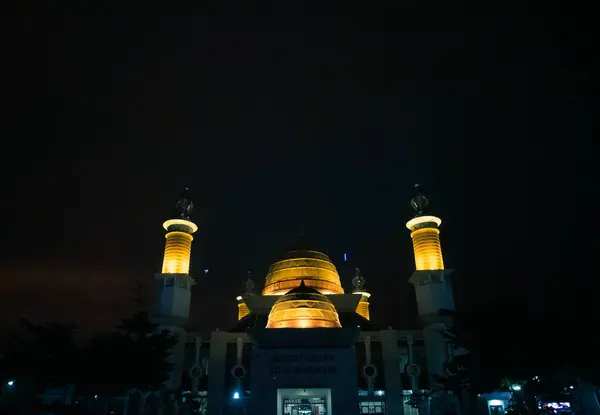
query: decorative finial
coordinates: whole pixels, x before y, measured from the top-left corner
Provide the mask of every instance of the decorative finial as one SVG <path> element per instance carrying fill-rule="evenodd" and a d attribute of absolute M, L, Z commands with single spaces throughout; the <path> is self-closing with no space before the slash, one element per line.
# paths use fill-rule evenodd
<path fill-rule="evenodd" d="M 416 193 L 415 197 L 411 201 L 411 207 L 416 211 L 416 216 L 420 216 L 424 215 L 428 206 L 429 202 L 428 198 L 422 193 L 420 184 L 415 184 L 415 189 Z"/>
<path fill-rule="evenodd" d="M 251 295 L 255 293 L 253 291 L 255 286 L 251 278 L 251 272 L 249 271 L 248 270 L 247 277 L 244 283 L 245 291 L 245 295 Z"/>
<path fill-rule="evenodd" d="M 176 204 L 177 213 L 180 218 L 188 220 L 190 219 L 190 215 L 194 207 L 192 202 L 188 195 L 189 188 L 186 186 L 184 186 L 184 189 L 179 199 Z"/>
<path fill-rule="evenodd" d="M 352 281 L 353 288 L 353 292 L 360 292 L 364 291 L 364 288 L 365 280 L 360 271 L 359 268 L 356 268 L 355 275 Z"/>

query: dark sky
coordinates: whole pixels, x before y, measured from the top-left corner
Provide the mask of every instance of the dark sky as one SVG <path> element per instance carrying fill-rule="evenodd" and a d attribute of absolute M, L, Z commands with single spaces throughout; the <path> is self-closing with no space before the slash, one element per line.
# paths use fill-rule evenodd
<path fill-rule="evenodd" d="M 194 218 L 200 227 L 193 246 L 192 271 L 199 281 L 193 292 L 192 317 L 201 328 L 228 327 L 236 318 L 236 301 L 248 268 L 261 288 L 269 265 L 303 232 L 315 247 L 331 255 L 348 289 L 354 266 L 360 266 L 371 290 L 373 314 L 384 325 L 397 325 L 416 310 L 408 280 L 414 266 L 407 222 L 413 183 L 422 183 L 430 197 L 432 210 L 444 219 L 441 236 L 447 267 L 456 269 L 455 290 L 459 307 L 472 308 L 495 301 L 546 304 L 553 298 L 574 303 L 598 278 L 591 262 L 599 252 L 595 234 L 593 166 L 585 141 L 591 140 L 592 48 L 589 27 L 575 11 L 545 3 L 543 9 L 520 1 L 518 9 L 483 9 L 453 2 L 451 10 L 444 2 L 388 7 L 361 4 L 368 9 L 329 10 L 225 8 L 144 10 L 45 7 L 38 10 L 15 10 L 9 37 L 16 55 L 3 91 L 10 101 L 1 157 L 3 184 L 0 318 L 8 323 L 19 317 L 70 320 L 90 329 L 107 327 L 132 309 L 138 283 L 146 299 L 152 295 L 152 274 L 160 270 L 165 235 L 161 227 L 185 183 L 190 186 L 196 207 Z M 343 266 L 342 252 L 349 252 L 351 263 Z"/>

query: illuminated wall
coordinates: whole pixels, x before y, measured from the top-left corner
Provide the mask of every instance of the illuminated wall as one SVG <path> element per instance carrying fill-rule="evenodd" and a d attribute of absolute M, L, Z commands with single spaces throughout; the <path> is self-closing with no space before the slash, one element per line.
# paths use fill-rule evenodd
<path fill-rule="evenodd" d="M 433 216 L 421 216 L 413 219 L 407 223 L 407 227 L 411 230 L 411 236 L 413 243 L 416 270 L 443 270 L 444 266 L 438 227 L 441 223 L 441 219 Z"/>
<path fill-rule="evenodd" d="M 368 320 L 370 320 L 370 316 L 369 303 L 368 297 L 362 295 L 361 299 L 358 304 L 356 311 L 356 313 L 360 315 L 364 318 Z"/>
<path fill-rule="evenodd" d="M 163 261 L 162 274 L 189 274 L 190 265 L 191 247 L 193 239 L 192 233 L 197 230 L 197 226 L 189 221 L 181 219 L 173 219 L 165 222 L 163 225 L 168 232 L 166 235 L 166 242 Z"/>
<path fill-rule="evenodd" d="M 269 315 L 268 323 L 266 328 L 340 328 L 341 324 L 337 313 L 334 306 L 330 302 L 299 300 L 292 300 L 284 303 L 274 305 Z"/>
<path fill-rule="evenodd" d="M 283 259 L 275 263 L 270 267 L 262 294 L 265 295 L 282 295 L 299 286 L 302 279 L 307 286 L 314 288 L 324 294 L 342 294 L 344 293 L 337 270 L 327 255 L 316 251 L 299 250 L 288 252 Z"/>
<path fill-rule="evenodd" d="M 242 301 L 241 301 L 239 302 L 238 303 L 238 320 L 240 320 L 242 319 L 250 313 L 249 309 L 246 304 Z"/>
<path fill-rule="evenodd" d="M 282 296 L 275 303 L 270 312 L 266 328 L 340 328 L 341 324 L 335 307 L 326 295 L 319 293 L 316 289 L 306 286 L 302 280 L 301 285 L 297 288 Z"/>

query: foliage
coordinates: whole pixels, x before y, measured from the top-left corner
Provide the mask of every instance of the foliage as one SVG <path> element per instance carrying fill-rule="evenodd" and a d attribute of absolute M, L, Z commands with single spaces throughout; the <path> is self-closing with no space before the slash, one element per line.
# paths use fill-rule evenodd
<path fill-rule="evenodd" d="M 139 312 L 128 318 L 123 319 L 116 332 L 102 333 L 94 337 L 84 351 L 84 360 L 87 366 L 81 377 L 81 390 L 91 395 L 95 394 L 108 395 L 124 394 L 131 389 L 136 389 L 142 391 L 151 391 L 158 390 L 167 379 L 172 366 L 168 361 L 170 351 L 178 340 L 167 331 L 156 331 L 157 325 L 151 322 L 146 312 Z"/>
<path fill-rule="evenodd" d="M 424 400 L 427 400 L 431 395 L 429 391 L 421 390 L 417 390 L 412 393 L 409 397 L 405 399 L 406 404 L 407 403 L 413 408 L 419 409 L 421 406 Z"/>
<path fill-rule="evenodd" d="M 79 351 L 74 341 L 75 326 L 53 322 L 41 324 L 34 324 L 26 320 L 21 320 L 21 335 L 12 334 L 4 351 L 3 368 L 4 376 L 12 378 L 35 378 L 39 383 L 49 387 L 53 387 L 71 383 L 77 380 Z"/>
<path fill-rule="evenodd" d="M 69 384 L 76 384 L 79 392 L 89 396 L 98 395 L 121 395 L 132 389 L 143 391 L 157 391 L 167 379 L 172 366 L 168 361 L 171 349 L 178 340 L 167 331 L 157 331 L 157 325 L 151 322 L 147 313 L 139 312 L 128 318 L 123 319 L 115 331 L 97 334 L 83 347 L 76 345 L 74 341 L 74 326 L 54 322 L 41 324 L 36 324 L 23 320 L 21 326 L 21 332 L 13 335 L 4 351 L 1 372 L 5 378 L 26 378 L 35 379 L 41 388 L 63 386 Z"/>
<path fill-rule="evenodd" d="M 557 308 L 552 311 L 523 311 L 516 315 L 509 314 L 504 306 L 491 305 L 474 313 L 466 314 L 453 313 L 454 324 L 447 334 L 449 339 L 457 348 L 468 352 L 454 358 L 452 374 L 442 380 L 449 390 L 467 389 L 476 394 L 497 390 L 507 390 L 514 382 L 523 385 L 535 378 L 542 380 L 528 387 L 536 389 L 537 394 L 564 390 L 565 385 L 572 384 L 578 380 L 600 383 L 600 363 L 594 356 L 600 348 L 600 342 L 590 329 L 587 339 L 582 343 L 564 334 L 563 328 L 580 324 L 579 317 Z M 520 309 L 527 310 L 527 306 Z"/>

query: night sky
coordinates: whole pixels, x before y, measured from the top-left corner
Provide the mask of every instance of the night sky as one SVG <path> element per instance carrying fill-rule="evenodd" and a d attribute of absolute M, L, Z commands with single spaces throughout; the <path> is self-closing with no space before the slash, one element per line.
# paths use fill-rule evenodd
<path fill-rule="evenodd" d="M 354 267 L 360 267 L 372 294 L 373 318 L 383 326 L 399 326 L 416 311 L 409 279 L 414 266 L 410 237 L 404 224 L 410 217 L 414 182 L 422 184 L 431 201 L 431 210 L 444 220 L 440 234 L 447 268 L 456 268 L 454 289 L 459 308 L 468 309 L 495 302 L 545 307 L 556 301 L 585 307 L 582 297 L 597 283 L 593 260 L 598 254 L 593 156 L 584 143 L 592 138 L 591 35 L 575 12 L 546 4 L 543 10 L 519 2 L 519 9 L 480 10 L 454 2 L 390 8 L 363 4 L 361 10 L 249 9 L 240 4 L 227 8 L 145 10 L 143 15 L 127 10 L 60 9 L 16 10 L 9 29 L 15 57 L 3 89 L 8 101 L 0 167 L 3 180 L 0 320 L 8 324 L 18 319 L 74 321 L 86 330 L 106 328 L 131 311 L 138 293 L 150 304 L 154 273 L 160 271 L 164 241 L 163 226 L 184 184 L 190 187 L 196 208 L 192 217 L 199 226 L 193 247 L 192 272 L 198 282 L 193 292 L 192 318 L 199 328 L 226 328 L 236 320 L 236 296 L 242 293 L 245 274 L 250 269 L 260 289 L 268 268 L 303 231 L 312 245 L 330 255 L 349 290 Z"/>

